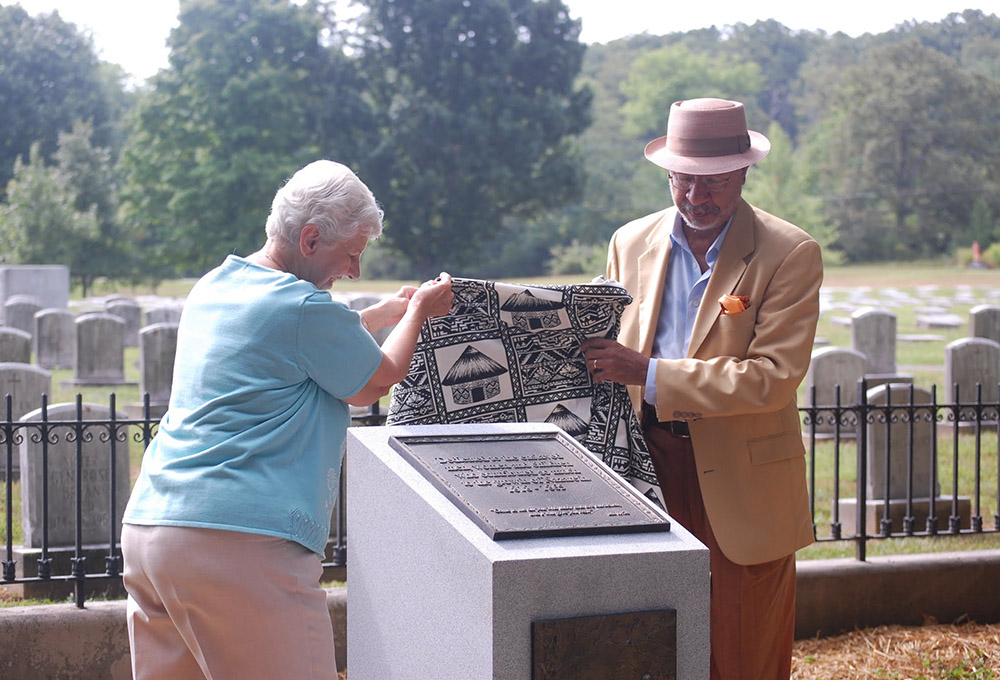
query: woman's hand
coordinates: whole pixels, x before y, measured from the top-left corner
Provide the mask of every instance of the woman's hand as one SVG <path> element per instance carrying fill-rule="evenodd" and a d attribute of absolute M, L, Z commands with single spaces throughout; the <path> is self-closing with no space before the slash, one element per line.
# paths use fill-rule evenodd
<path fill-rule="evenodd" d="M 451 287 L 452 278 L 447 272 L 443 272 L 435 279 L 424 282 L 416 291 L 411 299 L 410 304 L 415 307 L 422 320 L 432 317 L 444 315 L 450 311 L 454 297 Z"/>
<path fill-rule="evenodd" d="M 410 300 L 418 288 L 412 286 L 403 286 L 394 295 L 360 311 L 363 323 L 367 330 L 372 333 L 387 327 L 393 326 L 401 320 L 409 305 Z"/>

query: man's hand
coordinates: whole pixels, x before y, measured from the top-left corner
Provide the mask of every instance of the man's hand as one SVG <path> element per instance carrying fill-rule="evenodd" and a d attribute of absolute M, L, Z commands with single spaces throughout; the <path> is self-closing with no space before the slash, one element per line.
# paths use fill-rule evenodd
<path fill-rule="evenodd" d="M 600 338 L 589 338 L 581 343 L 581 349 L 585 356 L 586 364 L 594 382 L 610 381 L 628 385 L 644 385 L 650 359 L 642 354 L 611 340 Z"/>

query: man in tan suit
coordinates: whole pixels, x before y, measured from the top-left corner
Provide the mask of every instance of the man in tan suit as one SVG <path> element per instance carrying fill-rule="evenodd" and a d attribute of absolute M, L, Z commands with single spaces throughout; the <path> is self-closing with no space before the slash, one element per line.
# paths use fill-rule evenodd
<path fill-rule="evenodd" d="M 694 99 L 672 105 L 666 135 L 647 144 L 645 156 L 667 170 L 674 206 L 624 225 L 612 236 L 607 275 L 621 282 L 636 299 L 624 312 L 618 341 L 589 340 L 583 346 L 594 380 L 625 383 L 640 417 L 669 514 L 710 548 L 712 680 L 769 680 L 789 677 L 794 625 L 795 551 L 813 541 L 796 390 L 808 367 L 818 316 L 822 265 L 819 245 L 802 230 L 748 204 L 740 197 L 748 167 L 766 156 L 771 145 L 763 135 L 748 130 L 741 103 L 718 99 Z"/>

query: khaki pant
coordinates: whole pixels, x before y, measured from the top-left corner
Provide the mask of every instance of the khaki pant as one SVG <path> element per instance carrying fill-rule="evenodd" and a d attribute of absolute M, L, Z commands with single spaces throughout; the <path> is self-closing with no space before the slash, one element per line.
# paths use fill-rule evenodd
<path fill-rule="evenodd" d="M 337 676 L 332 628 L 325 592 L 318 583 L 323 570 L 318 555 L 287 539 L 233 531 L 181 527 L 125 525 L 122 532 L 125 586 L 128 592 L 127 617 L 134 680 L 173 680 L 205 678 L 211 680 L 253 680 L 258 679 L 335 680 Z"/>
<path fill-rule="evenodd" d="M 720 549 L 706 515 L 690 439 L 677 437 L 662 428 L 646 426 L 644 431 L 658 480 L 670 515 L 709 548 L 711 576 L 710 626 L 711 630 L 711 680 L 786 680 L 790 677 L 791 656 L 794 637 L 795 584 L 795 562 L 793 554 L 772 562 L 754 565 L 739 565 L 728 560 Z"/>

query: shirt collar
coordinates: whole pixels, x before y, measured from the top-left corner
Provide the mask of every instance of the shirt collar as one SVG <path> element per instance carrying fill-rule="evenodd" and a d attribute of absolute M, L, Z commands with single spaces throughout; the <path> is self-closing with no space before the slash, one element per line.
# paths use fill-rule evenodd
<path fill-rule="evenodd" d="M 706 261 L 711 269 L 718 257 L 719 252 L 733 220 L 734 214 L 727 221 L 724 227 L 706 253 Z M 683 219 L 678 211 L 676 216 L 670 238 L 673 244 L 678 245 L 685 251 L 693 257 L 690 248 L 683 230 Z"/>

